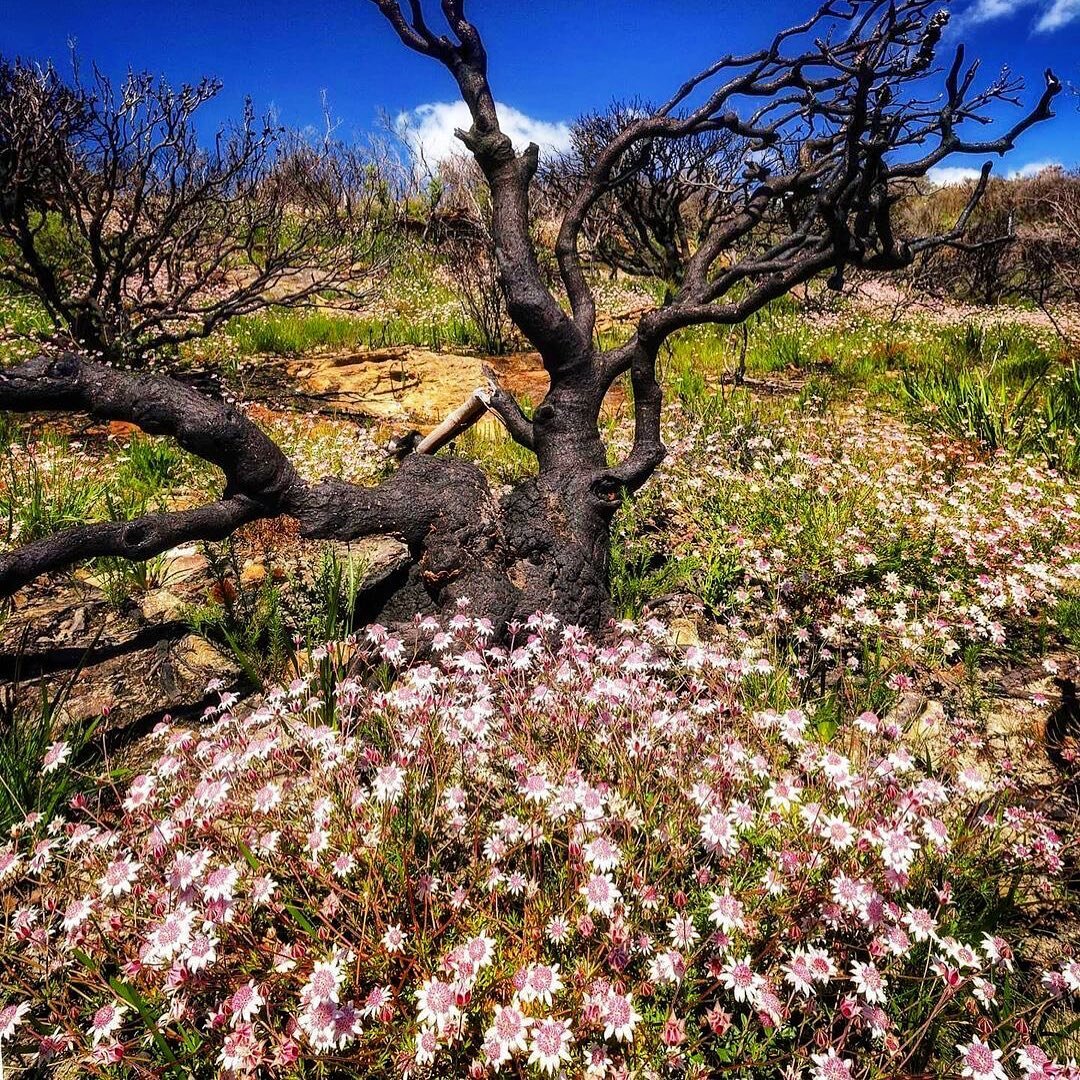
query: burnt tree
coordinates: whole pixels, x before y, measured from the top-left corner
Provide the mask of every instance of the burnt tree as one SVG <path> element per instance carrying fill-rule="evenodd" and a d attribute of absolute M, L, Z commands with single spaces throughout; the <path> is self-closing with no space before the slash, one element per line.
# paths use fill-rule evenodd
<path fill-rule="evenodd" d="M 387 621 L 445 607 L 463 596 L 499 624 L 543 610 L 595 629 L 607 619 L 609 524 L 622 499 L 645 483 L 664 458 L 657 353 L 667 336 L 697 323 L 738 323 L 795 286 L 827 273 L 837 285 L 847 267 L 885 272 L 908 266 L 920 253 L 958 241 L 986 184 L 990 163 L 952 227 L 932 235 L 900 236 L 891 211 L 907 185 L 953 154 L 1003 154 L 1031 126 L 1048 118 L 1059 83 L 1049 71 L 1039 100 L 1013 126 L 993 138 L 968 138 L 995 103 L 1015 100 L 1018 87 L 1007 75 L 977 88 L 978 64 L 967 63 L 961 47 L 939 68 L 938 51 L 946 17 L 925 0 L 833 0 L 755 53 L 723 57 L 685 82 L 663 105 L 621 122 L 590 160 L 563 212 L 555 250 L 566 305 L 545 282 L 530 232 L 530 189 L 539 168 L 536 145 L 517 151 L 499 125 L 483 42 L 458 0 L 441 0 L 445 31 L 432 29 L 420 1 L 372 0 L 406 46 L 446 67 L 470 110 L 472 126 L 459 134 L 490 187 L 493 237 L 508 314 L 539 354 L 551 384 L 531 419 L 504 390 L 492 385 L 489 400 L 515 440 L 536 454 L 537 475 L 496 500 L 480 471 L 464 463 L 413 454 L 386 483 L 366 489 L 331 479 L 305 484 L 267 438 L 235 409 L 212 403 L 163 379 L 139 379 L 75 357 L 41 358 L 2 373 L 0 405 L 13 409 L 75 408 L 168 435 L 220 466 L 228 481 L 223 498 L 201 509 L 75 529 L 0 558 L 0 590 L 8 594 L 37 575 L 92 555 L 148 556 L 187 539 L 222 536 L 255 517 L 292 514 L 306 536 L 348 538 L 384 531 L 404 537 L 416 561 L 380 611 Z M 722 201 L 686 258 L 667 303 L 642 315 L 626 344 L 603 351 L 594 342 L 596 310 L 583 243 L 592 215 L 637 174 L 644 147 L 670 141 L 715 138 L 721 148 L 735 138 L 745 146 L 745 173 L 723 186 Z M 634 401 L 633 447 L 613 465 L 597 428 L 604 394 L 628 374 Z"/>
<path fill-rule="evenodd" d="M 118 86 L 96 71 L 84 81 L 76 64 L 73 79 L 65 81 L 55 69 L 0 59 L 0 282 L 40 303 L 56 324 L 61 339 L 92 356 L 135 366 L 148 356 L 207 335 L 229 319 L 274 304 L 298 307 L 332 295 L 342 301 L 362 298 L 388 232 L 376 227 L 390 206 L 372 160 L 333 139 L 308 140 L 255 117 L 249 102 L 239 123 L 220 131 L 209 149 L 197 136 L 198 114 L 222 89 L 213 79 L 177 88 L 146 73 L 131 73 Z"/>

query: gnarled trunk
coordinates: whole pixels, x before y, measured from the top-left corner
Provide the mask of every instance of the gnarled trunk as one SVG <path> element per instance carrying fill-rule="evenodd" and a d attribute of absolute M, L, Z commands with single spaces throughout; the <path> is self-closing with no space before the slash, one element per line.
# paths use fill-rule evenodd
<path fill-rule="evenodd" d="M 109 556 L 143 560 L 191 540 L 220 540 L 250 521 L 283 515 L 293 516 L 307 538 L 346 540 L 382 533 L 398 536 L 409 548 L 413 562 L 363 598 L 364 616 L 405 624 L 420 612 L 452 612 L 466 598 L 475 614 L 489 617 L 498 629 L 542 610 L 595 631 L 605 626 L 608 615 L 607 573 L 609 525 L 617 500 L 597 490 L 607 457 L 597 427 L 600 383 L 551 390 L 532 421 L 506 407 L 510 397 L 494 386 L 492 407 L 510 417 L 508 425 L 536 451 L 539 473 L 500 496 L 493 492 L 480 468 L 457 459 L 411 454 L 387 480 L 375 487 L 358 486 L 330 477 L 313 484 L 301 478 L 276 445 L 237 409 L 167 377 L 133 374 L 70 354 L 56 357 L 41 356 L 0 372 L 0 406 L 15 411 L 75 410 L 100 419 L 134 423 L 148 433 L 171 436 L 183 447 L 222 468 L 227 483 L 222 498 L 198 508 L 76 527 L 0 555 L 0 597 L 10 595 L 37 577 L 89 558 Z"/>
<path fill-rule="evenodd" d="M 446 612 L 467 598 L 471 609 L 500 626 L 523 621 L 538 611 L 552 613 L 564 622 L 600 631 L 611 617 L 608 576 L 610 525 L 618 500 L 597 493 L 595 479 L 606 463 L 606 452 L 597 428 L 598 402 L 594 389 L 552 391 L 537 410 L 532 425 L 532 444 L 540 471 L 497 498 L 479 471 L 460 462 L 421 458 L 407 459 L 403 466 L 443 500 L 438 513 L 411 547 L 413 564 L 380 584 L 363 599 L 363 616 L 394 623 L 405 623 L 418 612 Z"/>
<path fill-rule="evenodd" d="M 489 492 L 486 505 L 469 507 L 477 512 L 436 520 L 418 547 L 412 549 L 413 562 L 360 598 L 360 617 L 390 624 L 406 624 L 418 613 L 452 614 L 460 601 L 467 601 L 471 613 L 489 618 L 499 630 L 512 623 L 522 623 L 537 611 L 554 614 L 562 621 L 600 632 L 611 618 L 607 572 L 611 513 L 589 506 L 571 480 L 537 477 L 521 482 L 499 500 Z M 448 501 L 457 498 L 458 490 L 444 482 L 439 485 Z"/>

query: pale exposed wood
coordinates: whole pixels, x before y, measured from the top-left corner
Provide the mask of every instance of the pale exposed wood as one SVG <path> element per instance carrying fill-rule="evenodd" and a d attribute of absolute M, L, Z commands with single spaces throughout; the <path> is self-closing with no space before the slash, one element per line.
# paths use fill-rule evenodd
<path fill-rule="evenodd" d="M 415 448 L 415 453 L 431 455 L 478 422 L 488 409 L 485 389 L 478 388 L 464 403 L 452 412 L 426 436 Z"/>

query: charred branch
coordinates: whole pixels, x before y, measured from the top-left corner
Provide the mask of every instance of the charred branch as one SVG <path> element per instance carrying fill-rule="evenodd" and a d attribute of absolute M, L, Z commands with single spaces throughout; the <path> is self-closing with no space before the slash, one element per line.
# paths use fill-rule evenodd
<path fill-rule="evenodd" d="M 373 0 L 406 46 L 443 64 L 453 76 L 472 117 L 472 128 L 456 133 L 479 165 L 491 190 L 493 238 L 501 285 L 506 296 L 508 315 L 540 353 L 547 370 L 555 377 L 579 377 L 588 364 L 591 340 L 562 309 L 544 281 L 529 228 L 530 187 L 538 166 L 538 148 L 532 144 L 519 154 L 502 131 L 487 74 L 487 57 L 478 30 L 464 17 L 462 2 L 447 0 L 442 4 L 443 16 L 454 37 L 433 33 L 425 20 L 420 1 L 410 2 L 408 17 L 397 0 Z"/>
<path fill-rule="evenodd" d="M 221 131 L 209 150 L 196 137 L 200 113 L 221 89 L 213 80 L 176 88 L 149 75 L 132 73 L 117 87 L 97 71 L 84 83 L 78 72 L 67 82 L 53 69 L 0 60 L 0 281 L 40 301 L 69 344 L 125 364 L 136 364 L 147 355 L 211 333 L 228 319 L 274 304 L 297 307 L 331 295 L 344 304 L 364 299 L 390 250 L 387 227 L 393 208 L 375 160 L 327 137 L 321 142 L 301 139 L 257 118 L 249 105 L 237 126 Z"/>
<path fill-rule="evenodd" d="M 137 376 L 70 354 L 57 357 L 41 356 L 0 372 L 0 409 L 13 412 L 76 411 L 98 419 L 131 422 L 148 434 L 169 436 L 188 451 L 219 467 L 226 477 L 224 497 L 192 510 L 152 514 L 127 522 L 109 522 L 76 527 L 0 556 L 0 597 L 10 595 L 36 577 L 94 557 L 112 555 L 143 561 L 187 541 L 221 539 L 256 518 L 288 515 L 297 519 L 303 537 L 346 540 L 379 533 L 397 534 L 416 552 L 423 548 L 434 530 L 452 531 L 486 516 L 489 494 L 481 472 L 462 462 L 412 454 L 387 481 L 370 489 L 331 478 L 314 483 L 303 480 L 270 438 L 233 406 L 212 400 L 168 378 Z"/>
<path fill-rule="evenodd" d="M 532 422 L 525 415 L 516 399 L 499 382 L 492 368 L 484 365 L 483 372 L 488 382 L 484 395 L 488 408 L 497 415 L 515 442 L 531 451 L 535 451 L 535 435 Z"/>
<path fill-rule="evenodd" d="M 0 557 L 0 597 L 10 596 L 40 576 L 70 567 L 80 562 L 99 557 L 116 557 L 134 561 L 145 561 L 183 544 L 195 541 L 222 541 L 241 526 L 266 515 L 265 509 L 258 504 L 242 497 L 225 499 L 191 510 L 150 514 L 127 522 L 105 522 L 72 528 L 55 535 L 37 540 Z"/>

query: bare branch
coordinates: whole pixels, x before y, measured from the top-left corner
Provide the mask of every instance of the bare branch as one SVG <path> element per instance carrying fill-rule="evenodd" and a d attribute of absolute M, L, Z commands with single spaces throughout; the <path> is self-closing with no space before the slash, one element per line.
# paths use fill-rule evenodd
<path fill-rule="evenodd" d="M 304 537 L 345 540 L 378 533 L 398 534 L 414 549 L 421 549 L 432 530 L 475 519 L 488 496 L 486 484 L 477 469 L 461 461 L 411 454 L 389 479 L 376 487 L 362 487 L 328 477 L 315 484 L 304 481 L 272 441 L 235 407 L 213 401 L 169 378 L 133 375 L 70 354 L 53 358 L 42 356 L 0 371 L 0 409 L 16 412 L 63 410 L 84 412 L 99 419 L 132 422 L 149 434 L 169 435 L 188 451 L 220 467 L 227 477 L 224 497 L 198 509 L 150 515 L 131 521 L 83 525 L 0 556 L 0 597 L 7 596 L 40 575 L 98 555 L 116 555 L 141 561 L 191 539 L 221 539 L 243 524 L 261 517 L 288 515 L 297 519 Z M 454 489 L 456 498 L 447 501 L 445 490 Z"/>
<path fill-rule="evenodd" d="M 104 522 L 77 527 L 37 540 L 11 552 L 0 555 L 0 597 L 8 597 L 38 577 L 92 558 L 112 556 L 134 561 L 144 561 L 182 544 L 197 540 L 212 541 L 224 540 L 242 525 L 268 515 L 264 507 L 242 497 L 217 501 L 199 508 L 169 513 L 153 513 L 127 522 Z"/>
<path fill-rule="evenodd" d="M 543 279 L 529 229 L 529 190 L 538 165 L 538 147 L 531 145 L 518 155 L 501 128 L 487 74 L 487 57 L 478 31 L 465 17 L 463 2 L 443 0 L 443 13 L 459 44 L 454 44 L 427 31 L 420 4 L 411 4 L 412 22 L 406 20 L 397 0 L 373 0 L 407 46 L 444 64 L 455 79 L 473 120 L 471 129 L 456 133 L 479 164 L 492 193 L 492 229 L 501 284 L 506 297 L 508 315 L 538 350 L 552 378 L 564 379 L 591 375 L 591 335 L 584 333 L 563 311 Z"/>
<path fill-rule="evenodd" d="M 316 144 L 257 120 L 249 104 L 239 124 L 220 132 L 209 150 L 196 137 L 199 113 L 221 88 L 212 80 L 177 89 L 146 74 L 131 73 L 118 89 L 97 71 L 91 84 L 63 80 L 54 69 L 0 61 L 0 244 L 3 279 L 41 302 L 71 344 L 114 361 L 136 364 L 149 354 L 213 332 L 228 319 L 273 304 L 299 306 L 329 295 L 344 303 L 365 299 L 387 258 L 392 210 L 376 160 L 328 138 Z"/>
<path fill-rule="evenodd" d="M 482 369 L 488 383 L 485 393 L 487 406 L 498 416 L 515 442 L 531 451 L 535 451 L 535 435 L 532 423 L 525 415 L 516 399 L 500 384 L 492 368 L 486 365 Z"/>
<path fill-rule="evenodd" d="M 478 422 L 487 411 L 486 392 L 481 388 L 471 394 L 462 405 L 450 413 L 415 446 L 415 453 L 431 455 Z"/>

